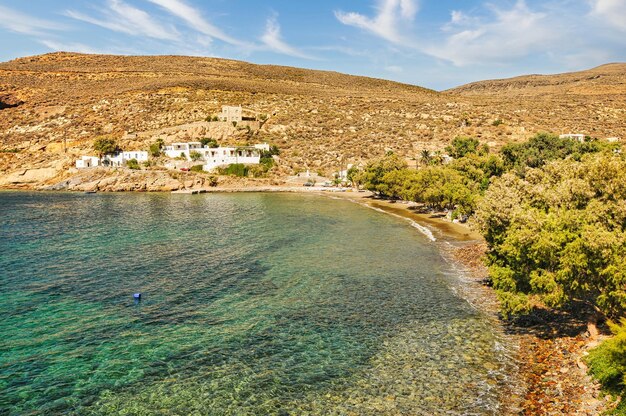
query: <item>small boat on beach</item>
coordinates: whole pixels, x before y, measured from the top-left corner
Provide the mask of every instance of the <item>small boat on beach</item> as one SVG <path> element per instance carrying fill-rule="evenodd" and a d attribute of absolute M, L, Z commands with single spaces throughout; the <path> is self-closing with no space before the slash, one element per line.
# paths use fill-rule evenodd
<path fill-rule="evenodd" d="M 86 194 L 96 194 L 97 192 L 97 190 L 89 190 L 84 192 Z"/>

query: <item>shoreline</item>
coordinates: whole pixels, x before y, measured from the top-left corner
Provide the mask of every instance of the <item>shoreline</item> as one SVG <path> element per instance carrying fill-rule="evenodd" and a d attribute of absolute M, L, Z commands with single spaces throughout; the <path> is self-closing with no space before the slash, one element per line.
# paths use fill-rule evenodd
<path fill-rule="evenodd" d="M 387 214 L 417 222 L 435 231 L 440 239 L 437 244 L 445 259 L 461 267 L 463 273 L 477 292 L 468 301 L 473 304 L 480 302 L 479 308 L 485 313 L 492 314 L 502 328 L 504 335 L 515 344 L 518 349 L 514 355 L 514 360 L 518 367 L 517 379 L 522 386 L 509 386 L 509 391 L 503 394 L 503 414 L 520 415 L 559 415 L 563 414 L 593 416 L 602 414 L 611 407 L 611 400 L 603 396 L 599 385 L 587 372 L 583 359 L 589 349 L 597 345 L 597 339 L 589 330 L 584 317 L 562 313 L 555 313 L 547 318 L 538 317 L 538 322 L 523 323 L 503 321 L 498 314 L 498 301 L 495 291 L 485 283 L 488 271 L 482 260 L 488 248 L 482 236 L 464 224 L 453 223 L 443 219 L 437 214 L 422 214 L 410 209 L 416 207 L 405 202 L 394 202 L 372 198 L 372 194 L 359 193 L 355 194 L 343 193 L 333 198 L 348 200 Z M 332 197 L 325 192 L 322 196 Z"/>

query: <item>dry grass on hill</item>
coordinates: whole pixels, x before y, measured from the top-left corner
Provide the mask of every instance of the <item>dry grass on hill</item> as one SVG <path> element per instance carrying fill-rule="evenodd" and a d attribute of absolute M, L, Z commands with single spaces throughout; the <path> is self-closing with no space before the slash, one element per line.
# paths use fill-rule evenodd
<path fill-rule="evenodd" d="M 393 82 L 328 72 L 273 66 L 262 66 L 230 60 L 174 56 L 132 57 L 56 53 L 20 59 L 0 64 L 0 151 L 0 171 L 6 173 L 20 168 L 57 166 L 70 167 L 75 155 L 88 153 L 93 138 L 104 135 L 122 138 L 125 132 L 140 132 L 200 121 L 219 112 L 222 105 L 240 105 L 272 116 L 258 133 L 235 129 L 224 142 L 235 143 L 267 141 L 282 148 L 280 175 L 306 169 L 331 172 L 348 163 L 359 162 L 392 150 L 408 157 L 416 157 L 422 149 L 440 150 L 456 135 L 469 135 L 495 146 L 511 141 L 526 139 L 538 131 L 579 132 L 599 137 L 617 136 L 626 138 L 626 65 L 614 64 L 579 73 L 546 77 L 534 76 L 470 84 L 444 93 Z M 120 143 L 127 146 L 147 148 L 151 138 Z M 11 149 L 18 149 L 20 153 L 5 153 Z M 64 138 L 69 152 L 63 152 Z"/>

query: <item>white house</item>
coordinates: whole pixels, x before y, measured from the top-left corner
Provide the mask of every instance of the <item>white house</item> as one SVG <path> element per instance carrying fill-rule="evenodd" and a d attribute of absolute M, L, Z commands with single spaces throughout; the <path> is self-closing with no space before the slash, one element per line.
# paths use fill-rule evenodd
<path fill-rule="evenodd" d="M 454 160 L 455 159 L 447 154 L 442 154 L 441 157 L 442 164 L 446 165 L 452 163 Z"/>
<path fill-rule="evenodd" d="M 233 164 L 260 164 L 261 149 L 258 148 L 254 147 L 232 147 L 206 148 L 202 149 L 203 158 L 205 162 L 202 170 L 209 171 L 221 166 L 227 166 Z"/>
<path fill-rule="evenodd" d="M 585 141 L 585 135 L 583 134 L 575 134 L 569 133 L 571 134 L 561 134 L 559 137 L 559 138 L 564 139 L 569 139 L 576 140 L 582 143 L 583 142 Z"/>
<path fill-rule="evenodd" d="M 112 155 L 105 155 L 102 159 L 102 163 L 105 165 L 115 167 L 121 167 L 125 166 L 129 160 L 135 159 L 139 162 L 143 162 L 148 161 L 148 151 L 125 151 Z"/>
<path fill-rule="evenodd" d="M 606 139 L 607 141 L 607 142 L 611 143 L 615 143 L 620 141 L 620 138 L 618 137 L 610 137 Z"/>
<path fill-rule="evenodd" d="M 203 145 L 199 142 L 190 142 L 188 143 L 175 143 L 168 145 L 164 147 L 164 152 L 166 156 L 170 158 L 174 158 L 183 157 L 188 160 L 191 160 L 190 153 L 193 151 L 199 151 L 203 149 Z"/>
<path fill-rule="evenodd" d="M 256 144 L 255 143 L 254 148 L 258 149 L 262 151 L 270 151 L 270 145 L 266 143 L 262 143 L 264 144 Z"/>
<path fill-rule="evenodd" d="M 220 121 L 231 122 L 241 122 L 243 118 L 243 110 L 241 106 L 222 106 L 222 112 L 218 117 Z"/>
<path fill-rule="evenodd" d="M 125 151 L 121 153 L 124 160 L 128 160 L 135 159 L 139 162 L 143 162 L 148 161 L 149 157 L 148 152 L 146 151 Z"/>
<path fill-rule="evenodd" d="M 76 160 L 75 164 L 76 168 L 81 169 L 96 167 L 100 166 L 100 160 L 98 157 L 92 156 L 81 156 L 81 158 L 77 160 Z"/>
<path fill-rule="evenodd" d="M 227 166 L 231 164 L 259 164 L 262 151 L 270 151 L 270 145 L 266 143 L 260 144 L 256 144 L 253 146 L 211 148 L 207 146 L 202 146 L 201 142 L 190 142 L 186 143 L 174 143 L 164 147 L 164 151 L 165 155 L 171 158 L 177 158 L 182 157 L 191 162 L 191 153 L 196 151 L 200 156 L 200 161 L 204 161 L 203 170 L 209 171 L 221 166 Z"/>

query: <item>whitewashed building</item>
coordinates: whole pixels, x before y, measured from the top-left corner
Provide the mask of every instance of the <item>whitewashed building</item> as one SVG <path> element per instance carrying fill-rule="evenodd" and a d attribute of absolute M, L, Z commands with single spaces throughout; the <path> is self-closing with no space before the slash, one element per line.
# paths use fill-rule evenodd
<path fill-rule="evenodd" d="M 187 143 L 174 143 L 170 145 L 165 146 L 164 151 L 165 155 L 170 158 L 175 158 L 182 157 L 188 160 L 191 160 L 190 154 L 194 151 L 199 151 L 203 149 L 202 143 L 198 142 L 189 142 Z"/>
<path fill-rule="evenodd" d="M 203 170 L 210 171 L 218 167 L 231 165 L 232 164 L 260 164 L 261 149 L 253 146 L 251 147 L 233 147 L 205 148 L 202 153 L 204 161 Z"/>
<path fill-rule="evenodd" d="M 243 119 L 243 110 L 241 106 L 222 106 L 222 111 L 218 117 L 220 121 L 231 122 L 241 122 Z"/>
<path fill-rule="evenodd" d="M 569 139 L 576 140 L 582 143 L 583 142 L 585 141 L 585 135 L 583 134 L 574 134 L 570 133 L 568 134 L 561 134 L 559 137 L 559 138 L 564 139 Z"/>
<path fill-rule="evenodd" d="M 102 159 L 102 164 L 107 166 L 114 167 L 122 167 L 126 166 L 127 162 L 133 159 L 137 160 L 139 162 L 143 162 L 148 161 L 149 156 L 147 151 L 125 151 L 112 155 L 105 155 Z"/>
<path fill-rule="evenodd" d="M 81 158 L 77 160 L 76 160 L 75 164 L 76 168 L 81 169 L 91 168 L 100 166 L 100 160 L 98 157 L 92 156 L 81 156 Z"/>
<path fill-rule="evenodd" d="M 186 143 L 175 143 L 164 146 L 164 152 L 167 157 L 174 159 L 182 157 L 188 162 L 192 161 L 191 153 L 195 152 L 200 155 L 198 161 L 203 162 L 203 170 L 210 171 L 218 167 L 227 166 L 233 164 L 259 164 L 262 153 L 270 150 L 270 145 L 266 143 L 251 146 L 229 147 L 221 147 L 213 148 L 206 146 L 202 146 L 201 142 L 190 142 Z"/>
<path fill-rule="evenodd" d="M 227 166 L 233 164 L 259 164 L 262 151 L 270 151 L 270 145 L 265 143 L 252 146 L 230 147 L 221 147 L 213 148 L 206 146 L 202 146 L 201 142 L 190 142 L 186 143 L 175 143 L 164 146 L 164 152 L 167 157 L 174 159 L 182 157 L 188 161 L 192 161 L 191 153 L 195 152 L 200 155 L 199 161 L 204 161 L 203 168 L 206 172 L 222 166 Z"/>

